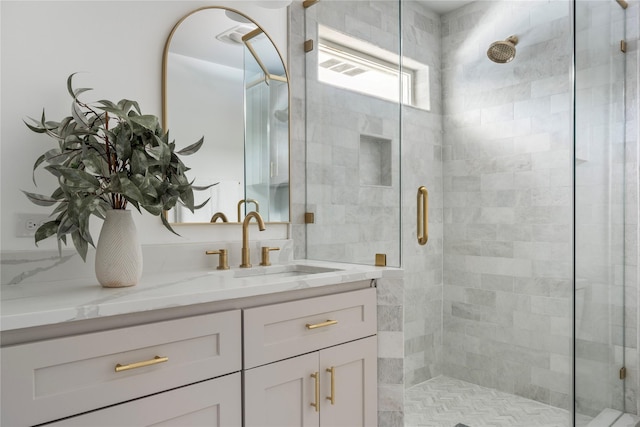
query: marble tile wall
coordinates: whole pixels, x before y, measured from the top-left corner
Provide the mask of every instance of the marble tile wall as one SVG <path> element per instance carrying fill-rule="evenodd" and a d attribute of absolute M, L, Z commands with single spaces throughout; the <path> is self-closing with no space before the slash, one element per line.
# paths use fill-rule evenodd
<path fill-rule="evenodd" d="M 384 272 L 383 277 L 377 281 L 378 351 L 378 425 L 389 427 L 404 427 L 404 353 L 403 349 L 404 335 L 403 328 L 404 280 L 404 271 L 391 269 Z"/>
<path fill-rule="evenodd" d="M 560 0 L 545 2 L 476 2 L 442 16 L 442 42 L 444 122 L 444 235 L 443 374 L 512 393 L 567 409 L 571 407 L 572 307 L 571 197 L 572 193 L 571 82 L 571 25 L 570 2 Z M 520 37 L 515 60 L 507 64 L 497 64 L 487 60 L 485 51 L 493 41 L 505 39 L 514 33 Z"/>

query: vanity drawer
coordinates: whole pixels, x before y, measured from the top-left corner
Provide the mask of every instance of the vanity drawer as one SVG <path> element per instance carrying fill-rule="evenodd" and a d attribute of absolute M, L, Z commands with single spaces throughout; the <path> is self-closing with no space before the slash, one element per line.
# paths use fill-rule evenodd
<path fill-rule="evenodd" d="M 242 414 L 241 373 L 237 372 L 226 376 L 206 381 L 136 400 L 65 419 L 47 425 L 47 427 L 91 427 L 138 426 L 168 426 L 183 427 L 188 426 L 229 427 L 242 427 Z"/>
<path fill-rule="evenodd" d="M 268 363 L 368 336 L 375 335 L 377 330 L 376 313 L 376 288 L 370 288 L 361 290 L 257 307 L 243 310 L 244 338 L 244 356 L 245 370 Z"/>
<path fill-rule="evenodd" d="M 53 420 L 237 371 L 241 370 L 241 318 L 239 309 L 233 311 L 218 313 L 44 341 L 2 348 L 2 425 L 13 426 L 30 425 Z"/>

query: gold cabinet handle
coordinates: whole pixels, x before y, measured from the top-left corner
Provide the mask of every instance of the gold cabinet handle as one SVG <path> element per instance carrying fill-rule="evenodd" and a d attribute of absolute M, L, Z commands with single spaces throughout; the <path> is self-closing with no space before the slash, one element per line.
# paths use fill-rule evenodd
<path fill-rule="evenodd" d="M 311 403 L 311 406 L 315 407 L 315 412 L 319 412 L 320 404 L 319 400 L 320 398 L 320 389 L 319 372 L 315 372 L 314 374 L 311 374 L 311 377 L 314 378 L 315 384 L 315 403 Z"/>
<path fill-rule="evenodd" d="M 331 383 L 330 388 L 331 393 L 330 395 L 325 398 L 330 401 L 333 406 L 335 403 L 335 367 L 332 367 L 325 370 L 329 373 L 330 373 L 330 379 Z"/>
<path fill-rule="evenodd" d="M 336 320 L 327 320 L 327 321 L 315 324 L 306 324 L 306 328 L 309 330 L 325 327 L 335 325 L 339 322 Z"/>
<path fill-rule="evenodd" d="M 425 245 L 428 240 L 428 192 L 425 186 L 421 186 L 418 190 L 417 197 L 417 240 L 420 245 Z"/>
<path fill-rule="evenodd" d="M 124 365 L 118 364 L 115 367 L 115 372 L 119 372 L 134 369 L 153 365 L 166 362 L 169 360 L 168 357 L 155 356 L 153 359 Z"/>

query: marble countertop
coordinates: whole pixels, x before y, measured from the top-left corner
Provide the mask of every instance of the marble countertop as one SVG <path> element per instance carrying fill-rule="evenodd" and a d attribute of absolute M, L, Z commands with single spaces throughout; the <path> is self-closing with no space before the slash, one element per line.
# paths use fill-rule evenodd
<path fill-rule="evenodd" d="M 210 270 L 170 272 L 159 275 L 144 275 L 137 286 L 125 288 L 102 288 L 96 281 L 78 280 L 26 282 L 12 285 L 3 285 L 0 297 L 0 332 L 86 319 L 90 319 L 241 298 L 381 278 L 385 268 L 371 266 L 306 260 L 298 260 L 286 265 L 278 265 L 245 269 L 234 268 L 226 271 Z"/>

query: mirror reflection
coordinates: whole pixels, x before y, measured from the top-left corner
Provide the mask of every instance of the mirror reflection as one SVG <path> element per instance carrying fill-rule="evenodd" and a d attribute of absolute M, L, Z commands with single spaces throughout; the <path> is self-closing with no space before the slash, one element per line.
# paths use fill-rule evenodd
<path fill-rule="evenodd" d="M 168 212 L 168 220 L 173 223 L 187 223 L 240 222 L 250 210 L 258 210 L 266 222 L 289 222 L 289 90 L 286 70 L 280 54 L 267 34 L 250 18 L 236 11 L 218 7 L 207 7 L 192 12 L 177 23 L 168 39 L 165 49 L 163 67 L 163 123 L 175 141 L 189 141 L 204 136 L 204 145 L 197 155 L 189 158 L 190 176 L 198 187 L 216 184 L 206 191 L 195 192 L 196 205 L 210 198 L 205 207 L 192 213 L 185 208 L 177 208 Z"/>

